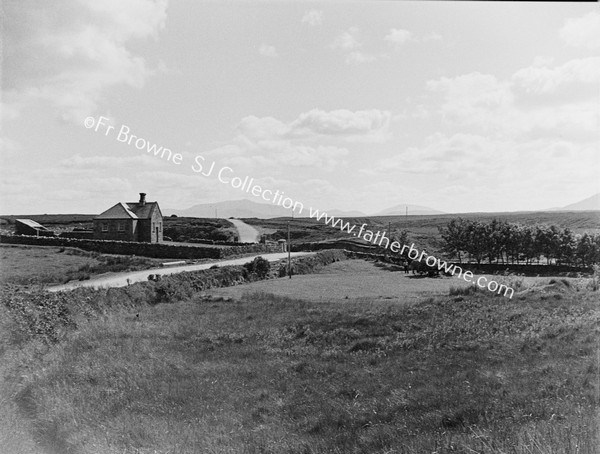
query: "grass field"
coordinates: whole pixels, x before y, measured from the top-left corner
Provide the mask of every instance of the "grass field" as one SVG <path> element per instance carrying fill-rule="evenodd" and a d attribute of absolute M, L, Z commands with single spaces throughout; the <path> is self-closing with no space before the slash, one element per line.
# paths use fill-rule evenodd
<path fill-rule="evenodd" d="M 464 280 L 450 277 L 429 278 L 411 274 L 405 274 L 401 268 L 393 265 L 356 260 L 347 260 L 328 265 L 320 274 L 296 275 L 291 279 L 259 281 L 240 287 L 228 287 L 209 291 L 213 295 L 241 299 L 245 293 L 252 292 L 266 293 L 283 297 L 291 295 L 298 299 L 314 302 L 348 301 L 353 302 L 387 302 L 393 304 L 402 304 L 419 301 L 425 297 L 448 295 L 450 287 L 468 287 Z"/>
<path fill-rule="evenodd" d="M 532 287 L 511 300 L 484 292 L 463 295 L 461 289 L 446 287 L 453 279 L 409 279 L 368 262 L 337 262 L 318 275 L 298 276 L 236 288 L 235 299 L 198 296 L 190 301 L 106 312 L 102 317 L 78 320 L 78 327 L 58 344 L 46 345 L 35 342 L 15 348 L 1 335 L 2 379 L 0 390 L 0 452 L 15 453 L 294 453 L 388 453 L 596 453 L 598 439 L 600 374 L 599 362 L 600 312 L 598 293 L 588 290 L 585 279 L 531 280 Z M 293 293 L 294 299 L 278 296 Z"/>
<path fill-rule="evenodd" d="M 89 252 L 74 248 L 39 246 L 11 245 L 0 245 L 0 284 L 10 283 L 24 285 L 28 284 L 32 285 L 64 283 L 70 280 L 87 279 L 94 275 L 111 272 L 143 269 L 158 266 L 163 260 L 138 257 L 108 255 Z"/>

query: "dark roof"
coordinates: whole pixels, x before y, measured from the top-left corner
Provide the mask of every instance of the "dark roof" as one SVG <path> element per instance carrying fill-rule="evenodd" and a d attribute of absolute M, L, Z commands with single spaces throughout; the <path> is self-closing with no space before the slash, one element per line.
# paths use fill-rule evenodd
<path fill-rule="evenodd" d="M 142 206 L 140 206 L 139 202 L 134 202 L 132 203 L 126 203 L 127 207 L 140 219 L 147 219 L 151 218 L 154 208 L 158 209 L 158 202 L 147 202 Z"/>

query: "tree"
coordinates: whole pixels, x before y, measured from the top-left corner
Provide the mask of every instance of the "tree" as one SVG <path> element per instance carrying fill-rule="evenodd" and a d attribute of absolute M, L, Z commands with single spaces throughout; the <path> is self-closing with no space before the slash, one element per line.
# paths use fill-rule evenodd
<path fill-rule="evenodd" d="M 442 251 L 452 257 L 457 257 L 459 262 L 462 263 L 461 252 L 465 251 L 465 247 L 467 228 L 467 221 L 461 218 L 453 219 L 444 227 L 437 227 L 442 237 L 443 243 Z"/>
<path fill-rule="evenodd" d="M 575 254 L 577 243 L 576 239 L 572 232 L 566 227 L 561 233 L 559 237 L 559 242 L 558 249 L 556 257 L 558 262 L 561 264 L 572 264 L 575 257 Z"/>

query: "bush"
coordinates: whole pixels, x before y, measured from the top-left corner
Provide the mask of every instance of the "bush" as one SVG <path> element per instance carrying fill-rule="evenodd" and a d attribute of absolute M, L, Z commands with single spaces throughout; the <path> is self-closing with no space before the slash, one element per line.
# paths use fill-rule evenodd
<path fill-rule="evenodd" d="M 250 275 L 254 275 L 260 280 L 265 279 L 269 275 L 271 266 L 268 260 L 264 259 L 264 258 L 260 256 L 255 258 L 252 262 L 247 262 L 242 266 L 247 270 Z"/>

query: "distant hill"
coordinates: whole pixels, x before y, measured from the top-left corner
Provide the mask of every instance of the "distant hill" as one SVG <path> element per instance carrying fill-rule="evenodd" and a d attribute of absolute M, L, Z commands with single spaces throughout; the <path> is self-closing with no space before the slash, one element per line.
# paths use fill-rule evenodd
<path fill-rule="evenodd" d="M 559 210 L 572 211 L 579 211 L 600 210 L 600 193 L 598 193 L 578 202 L 568 205 L 559 209 Z"/>
<path fill-rule="evenodd" d="M 331 216 L 340 217 L 363 217 L 368 216 L 364 213 L 359 211 L 345 211 L 334 209 L 330 209 L 332 210 L 326 210 L 326 213 Z"/>
<path fill-rule="evenodd" d="M 227 218 L 231 217 L 242 218 L 252 218 L 265 219 L 281 217 L 291 217 L 292 211 L 279 206 L 265 203 L 259 203 L 246 199 L 237 200 L 212 203 L 198 204 L 186 209 L 162 209 L 163 215 L 168 216 L 173 214 L 184 217 L 190 217 L 213 218 L 216 216 L 220 218 Z M 407 206 L 409 215 L 424 215 L 445 214 L 445 213 L 431 208 L 417 205 L 405 204 L 395 206 L 374 214 L 366 214 L 357 210 L 347 211 L 340 210 L 333 208 L 330 210 L 323 210 L 329 215 L 340 217 L 349 217 L 384 216 L 405 215 Z M 309 206 L 305 206 L 302 214 L 294 213 L 294 217 L 309 217 Z"/>
<path fill-rule="evenodd" d="M 279 217 L 288 217 L 292 214 L 291 210 L 276 205 L 260 203 L 245 199 L 206 204 L 198 204 L 186 209 L 163 209 L 163 215 L 168 216 L 174 214 L 178 216 L 191 217 L 212 218 L 216 217 L 223 218 L 235 217 L 236 218 L 260 218 L 265 219 Z M 308 207 L 305 207 L 305 215 L 308 216 Z"/>
<path fill-rule="evenodd" d="M 445 214 L 444 212 L 427 207 L 418 205 L 406 204 L 399 204 L 379 212 L 371 216 L 389 216 L 404 215 L 408 213 L 408 215 L 434 215 Z"/>

